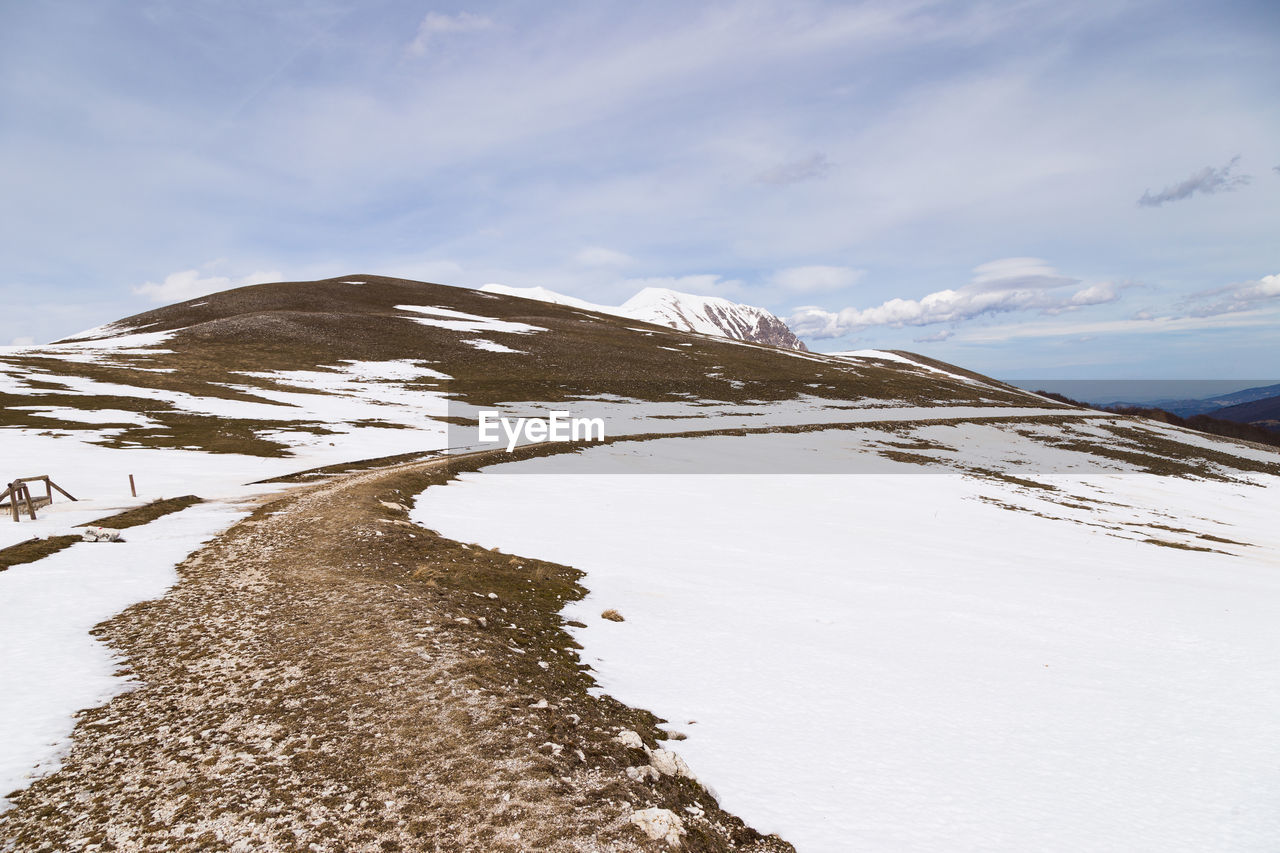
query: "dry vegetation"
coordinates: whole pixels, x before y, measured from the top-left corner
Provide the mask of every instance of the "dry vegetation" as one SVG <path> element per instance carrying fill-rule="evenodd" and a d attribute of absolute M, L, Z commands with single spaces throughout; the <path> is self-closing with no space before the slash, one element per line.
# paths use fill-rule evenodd
<path fill-rule="evenodd" d="M 35 538 L 10 546 L 0 549 L 0 572 L 16 565 L 34 562 L 68 547 L 82 538 L 77 535 L 51 536 L 43 539 Z"/>

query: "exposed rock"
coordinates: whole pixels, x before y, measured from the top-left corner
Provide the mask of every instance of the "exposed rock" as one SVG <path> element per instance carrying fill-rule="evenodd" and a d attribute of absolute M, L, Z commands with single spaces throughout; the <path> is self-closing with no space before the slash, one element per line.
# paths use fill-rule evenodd
<path fill-rule="evenodd" d="M 634 730 L 624 729 L 615 737 L 615 741 L 629 748 L 638 749 L 644 749 L 645 746 L 640 736 Z"/>
<path fill-rule="evenodd" d="M 680 848 L 685 831 L 681 818 L 670 810 L 659 808 L 648 808 L 633 813 L 630 818 L 630 822 L 636 826 L 652 840 L 663 840 L 671 847 Z"/>
<path fill-rule="evenodd" d="M 625 772 L 628 777 L 637 782 L 656 781 L 661 777 L 656 768 L 651 765 L 644 765 L 642 766 L 633 766 L 625 768 Z"/>
<path fill-rule="evenodd" d="M 695 778 L 687 763 L 677 754 L 671 751 L 662 749 L 648 751 L 651 764 L 663 775 L 678 776 L 691 779 Z"/>

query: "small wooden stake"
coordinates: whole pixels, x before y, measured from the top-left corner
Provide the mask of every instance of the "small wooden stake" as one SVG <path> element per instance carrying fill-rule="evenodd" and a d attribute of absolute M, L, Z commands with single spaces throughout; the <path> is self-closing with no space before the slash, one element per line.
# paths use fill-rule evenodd
<path fill-rule="evenodd" d="M 137 494 L 136 487 L 134 479 L 134 475 L 130 474 L 129 479 L 131 490 L 132 496 L 136 498 Z"/>

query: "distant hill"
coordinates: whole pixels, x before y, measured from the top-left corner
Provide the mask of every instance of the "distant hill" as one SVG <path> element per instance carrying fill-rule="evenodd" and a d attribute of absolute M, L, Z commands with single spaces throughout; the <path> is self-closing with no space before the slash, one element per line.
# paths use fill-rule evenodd
<path fill-rule="evenodd" d="M 1250 401 L 1220 409 L 1212 414 L 1216 418 L 1241 423 L 1250 424 L 1280 433 L 1280 386 L 1271 386 L 1277 389 L 1277 395 L 1263 399 Z"/>

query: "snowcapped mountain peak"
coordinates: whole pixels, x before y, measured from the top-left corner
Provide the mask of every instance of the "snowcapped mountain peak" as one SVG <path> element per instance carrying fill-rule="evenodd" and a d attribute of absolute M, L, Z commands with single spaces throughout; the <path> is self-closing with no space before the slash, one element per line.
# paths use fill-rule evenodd
<path fill-rule="evenodd" d="M 481 289 L 485 291 L 555 303 L 671 327 L 680 330 L 798 350 L 807 349 L 781 319 L 764 309 L 734 302 L 725 298 L 685 293 L 661 287 L 646 287 L 619 306 L 605 306 L 557 293 L 542 287 L 518 288 L 490 283 Z"/>
<path fill-rule="evenodd" d="M 664 288 L 647 287 L 625 302 L 621 309 L 631 317 L 687 331 L 761 343 L 792 349 L 806 349 L 781 319 L 764 309 L 734 302 L 725 298 L 684 293 Z"/>

